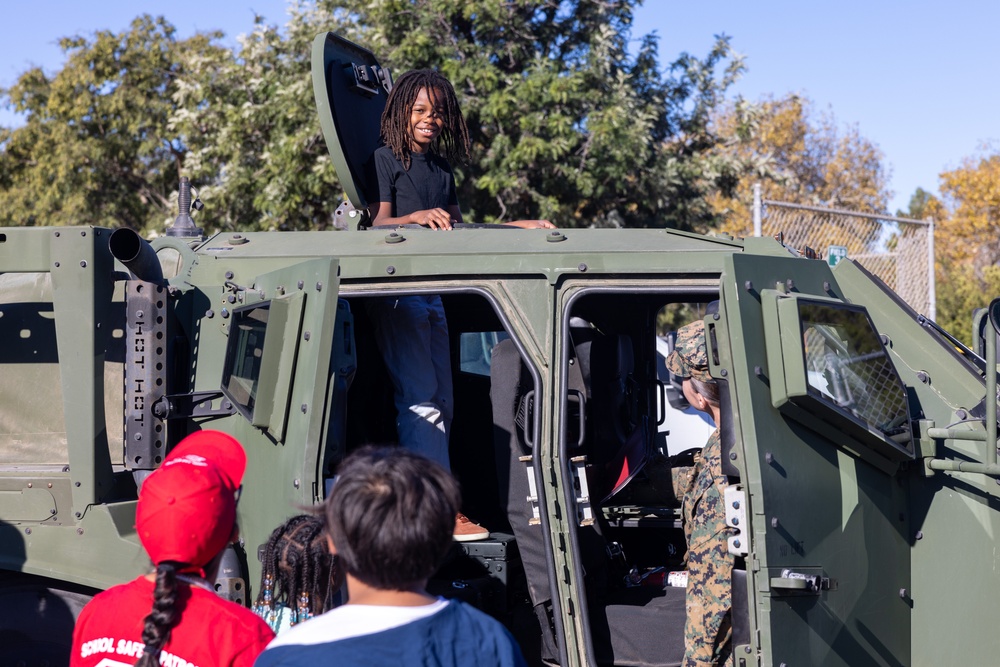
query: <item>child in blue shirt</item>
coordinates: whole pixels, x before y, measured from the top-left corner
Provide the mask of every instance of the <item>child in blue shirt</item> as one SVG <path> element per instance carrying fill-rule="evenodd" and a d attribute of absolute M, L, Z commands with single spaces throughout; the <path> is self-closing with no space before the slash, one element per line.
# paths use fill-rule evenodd
<path fill-rule="evenodd" d="M 297 625 L 282 633 L 259 657 L 254 667 L 303 667 L 317 665 L 364 665 L 368 667 L 527 667 L 519 646 L 500 622 L 462 602 L 433 597 L 426 592 L 427 581 L 440 566 L 452 544 L 452 521 L 461 499 L 456 480 L 437 464 L 400 447 L 364 447 L 349 455 L 340 466 L 337 479 L 323 507 L 328 544 L 346 574 L 348 603 Z"/>
<path fill-rule="evenodd" d="M 447 79 L 433 70 L 413 70 L 402 75 L 394 84 L 381 119 L 381 135 L 384 144 L 372 155 L 378 191 L 370 193 L 373 226 L 421 225 L 434 230 L 451 230 L 454 223 L 463 222 L 450 161 L 469 159 L 470 139 L 453 87 Z M 453 396 L 447 323 L 439 295 L 405 296 L 369 299 L 366 307 L 375 327 L 375 336 L 393 383 L 400 445 L 429 458 L 450 471 L 448 441 L 453 415 Z M 488 538 L 489 532 L 458 513 L 454 539 L 468 541 Z M 519 220 L 507 224 L 522 228 L 554 228 L 547 220 Z"/>

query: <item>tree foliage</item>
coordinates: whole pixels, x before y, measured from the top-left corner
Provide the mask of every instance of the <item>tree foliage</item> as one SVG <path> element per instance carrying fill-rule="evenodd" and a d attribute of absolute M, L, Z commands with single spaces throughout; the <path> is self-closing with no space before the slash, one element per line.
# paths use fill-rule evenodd
<path fill-rule="evenodd" d="M 682 53 L 663 73 L 658 70 L 656 36 L 644 35 L 634 58 L 628 53 L 634 1 L 609 2 L 593 0 L 535 1 L 391 0 L 367 4 L 359 13 L 370 26 L 373 50 L 398 71 L 418 67 L 438 67 L 459 91 L 474 143 L 472 163 L 461 169 L 460 200 L 472 219 L 485 221 L 544 216 L 563 226 L 647 225 L 703 228 L 716 221 L 706 195 L 731 184 L 731 161 L 713 152 L 719 141 L 709 124 L 712 111 L 723 101 L 725 91 L 743 70 L 743 59 L 732 51 L 729 39 L 721 36 L 705 59 Z"/>
<path fill-rule="evenodd" d="M 741 178 L 733 197 L 720 193 L 712 199 L 715 210 L 726 219 L 723 229 L 738 235 L 748 235 L 752 227 L 753 184 L 761 182 L 763 198 L 807 205 L 829 207 L 869 213 L 884 213 L 889 198 L 887 169 L 883 163 L 883 155 L 876 145 L 862 136 L 857 126 L 840 127 L 831 113 L 816 114 L 807 98 L 792 94 L 779 99 L 767 98 L 752 106 L 739 102 L 728 104 L 716 119 L 719 134 L 730 138 L 725 149 L 739 162 Z"/>
<path fill-rule="evenodd" d="M 992 298 L 1000 295 L 1000 238 L 997 233 L 1000 222 L 1000 152 L 987 150 L 984 154 L 968 158 L 956 169 L 944 172 L 940 175 L 943 200 L 918 190 L 911 201 L 910 208 L 920 207 L 917 213 L 935 220 L 935 234 L 937 321 L 966 342 L 971 341 L 971 317 L 974 309 L 986 307 Z"/>
<path fill-rule="evenodd" d="M 23 127 L 0 130 L 0 225 L 51 225 L 88 224 L 142 228 L 169 215 L 171 195 L 176 190 L 186 151 L 183 140 L 167 127 L 176 108 L 172 99 L 179 77 L 186 75 L 188 65 L 202 58 L 217 58 L 221 50 L 212 43 L 219 35 L 208 33 L 177 41 L 173 27 L 163 19 L 144 16 L 135 19 L 127 32 L 99 31 L 92 40 L 81 37 L 64 38 L 60 45 L 66 55 L 66 65 L 50 79 L 39 67 L 28 71 L 4 94 L 14 109 L 27 115 Z"/>
<path fill-rule="evenodd" d="M 341 191 L 321 137 L 313 103 L 309 70 L 310 42 L 315 35 L 330 29 L 370 49 L 398 72 L 417 67 L 438 67 L 457 85 L 475 142 L 472 163 L 458 166 L 460 199 L 469 219 L 489 221 L 544 216 L 564 226 L 650 225 L 705 229 L 718 221 L 708 195 L 729 191 L 737 181 L 733 158 L 717 150 L 721 142 L 709 120 L 744 65 L 723 36 L 703 59 L 682 53 L 663 73 L 658 69 L 656 36 L 641 36 L 634 56 L 628 51 L 635 0 L 609 2 L 597 0 L 528 1 L 388 0 L 384 2 L 303 0 L 292 5 L 284 31 L 259 23 L 234 52 L 220 46 L 217 32 L 178 41 L 165 18 L 139 17 L 128 31 L 63 40 L 67 64 L 51 78 L 39 70 L 27 71 L 5 95 L 14 108 L 27 114 L 25 126 L 0 133 L 0 196 L 5 224 L 95 224 L 160 229 L 176 214 L 172 207 L 178 175 L 189 175 L 206 204 L 198 223 L 209 229 L 304 229 L 328 227 Z"/>

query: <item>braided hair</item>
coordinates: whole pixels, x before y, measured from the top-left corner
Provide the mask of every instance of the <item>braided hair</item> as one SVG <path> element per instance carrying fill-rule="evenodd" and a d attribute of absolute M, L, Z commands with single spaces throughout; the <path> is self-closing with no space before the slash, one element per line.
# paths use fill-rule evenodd
<path fill-rule="evenodd" d="M 183 568 L 182 564 L 166 561 L 157 564 L 152 611 L 144 619 L 144 625 L 141 638 L 145 645 L 144 651 L 135 664 L 135 667 L 159 667 L 159 652 L 169 639 L 171 630 L 179 619 L 179 612 L 174 606 L 177 600 L 177 572 Z"/>
<path fill-rule="evenodd" d="M 434 70 L 424 69 L 407 71 L 394 83 L 381 118 L 380 128 L 382 140 L 407 170 L 410 166 L 411 140 L 410 122 L 412 109 L 420 90 L 425 88 L 436 104 L 444 109 L 444 125 L 433 151 L 439 152 L 450 162 L 465 162 L 469 160 L 471 142 L 467 126 L 452 85 L 444 76 Z"/>
<path fill-rule="evenodd" d="M 312 515 L 293 516 L 273 531 L 265 547 L 262 557 L 262 582 L 254 608 L 255 612 L 267 620 L 275 614 L 275 602 L 281 602 L 293 610 L 292 623 L 303 621 L 326 610 L 335 589 L 333 581 L 336 575 L 335 557 L 329 552 L 323 522 L 319 517 Z"/>

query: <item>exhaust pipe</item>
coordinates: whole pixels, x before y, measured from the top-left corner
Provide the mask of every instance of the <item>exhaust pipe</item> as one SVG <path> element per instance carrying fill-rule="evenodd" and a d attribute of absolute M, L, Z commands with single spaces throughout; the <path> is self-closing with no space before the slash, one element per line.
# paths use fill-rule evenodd
<path fill-rule="evenodd" d="M 163 281 L 162 269 L 156 253 L 148 242 L 143 239 L 133 230 L 126 228 L 120 228 L 112 233 L 109 242 L 109 248 L 112 255 L 132 272 L 137 279 L 147 282 L 158 283 Z"/>

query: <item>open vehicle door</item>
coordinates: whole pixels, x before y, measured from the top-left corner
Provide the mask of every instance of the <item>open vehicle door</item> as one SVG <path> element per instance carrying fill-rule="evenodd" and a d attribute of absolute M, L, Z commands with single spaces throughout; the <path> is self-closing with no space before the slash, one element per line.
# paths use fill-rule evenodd
<path fill-rule="evenodd" d="M 825 263 L 735 253 L 726 259 L 722 291 L 725 315 L 715 328 L 728 332 L 733 368 L 729 369 L 733 417 L 738 416 L 736 445 L 723 457 L 744 468 L 741 504 L 746 514 L 741 534 L 730 541 L 747 549 L 748 592 L 752 634 L 750 645 L 734 647 L 737 665 L 759 650 L 762 664 L 863 665 L 911 664 L 911 525 L 907 472 L 914 455 L 908 391 L 868 309 L 849 302 Z"/>

